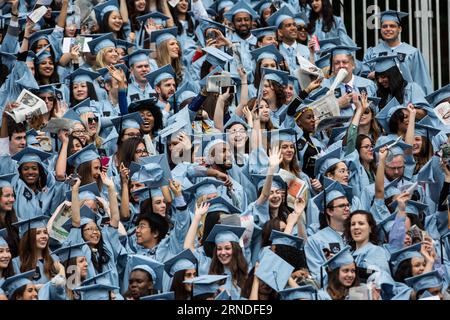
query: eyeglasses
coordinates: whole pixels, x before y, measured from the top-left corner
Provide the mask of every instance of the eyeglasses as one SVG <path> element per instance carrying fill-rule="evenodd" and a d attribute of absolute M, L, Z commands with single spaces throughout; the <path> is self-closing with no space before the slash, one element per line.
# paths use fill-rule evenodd
<path fill-rule="evenodd" d="M 362 149 L 367 149 L 367 150 L 375 148 L 374 147 L 374 145 L 371 144 L 367 145 L 361 146 Z"/>
<path fill-rule="evenodd" d="M 139 155 L 148 155 L 148 151 L 144 149 L 136 149 L 135 153 Z"/>
<path fill-rule="evenodd" d="M 399 171 L 405 168 L 405 166 L 401 166 L 397 167 L 386 166 L 386 168 L 387 168 L 394 171 Z"/>
<path fill-rule="evenodd" d="M 78 136 L 86 133 L 86 130 L 75 130 L 73 132 L 72 130 L 72 134 L 75 136 Z"/>
<path fill-rule="evenodd" d="M 101 231 L 97 228 L 93 227 L 88 227 L 90 228 L 86 228 L 83 230 L 88 232 L 90 233 L 99 232 Z"/>
<path fill-rule="evenodd" d="M 149 228 L 151 228 L 149 226 L 141 224 L 139 224 L 136 228 L 136 230 L 144 229 Z"/>
<path fill-rule="evenodd" d="M 131 138 L 141 138 L 142 136 L 141 134 L 137 133 L 125 133 L 124 136 L 127 136 Z"/>
<path fill-rule="evenodd" d="M 242 135 L 246 134 L 246 130 L 244 129 L 240 129 L 236 130 L 230 130 L 229 133 L 235 135 Z"/>
<path fill-rule="evenodd" d="M 98 123 L 98 117 L 94 117 L 92 118 L 88 118 L 87 120 L 89 124 L 92 124 L 94 122 Z"/>
<path fill-rule="evenodd" d="M 333 208 L 337 208 L 342 209 L 349 208 L 350 210 L 351 206 L 348 202 L 347 204 L 342 204 L 334 206 L 331 207 Z"/>
<path fill-rule="evenodd" d="M 53 102 L 55 99 L 55 97 L 51 96 L 41 96 L 40 98 L 45 101 L 48 100 L 49 102 Z"/>

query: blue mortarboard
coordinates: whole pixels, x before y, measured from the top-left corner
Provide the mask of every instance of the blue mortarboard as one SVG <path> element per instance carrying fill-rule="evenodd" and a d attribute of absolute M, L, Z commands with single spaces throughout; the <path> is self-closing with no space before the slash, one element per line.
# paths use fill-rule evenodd
<path fill-rule="evenodd" d="M 139 300 L 175 300 L 175 295 L 173 291 L 172 291 L 164 293 L 158 294 L 157 294 L 141 297 L 140 296 Z"/>
<path fill-rule="evenodd" d="M 316 59 L 315 64 L 318 68 L 322 69 L 330 66 L 331 64 L 331 53 L 328 53 L 317 60 Z"/>
<path fill-rule="evenodd" d="M 263 11 L 268 8 L 272 5 L 272 2 L 269 0 L 260 0 L 253 8 L 261 17 L 263 12 Z"/>
<path fill-rule="evenodd" d="M 208 61 L 212 66 L 216 66 L 218 65 L 222 67 L 223 68 L 227 62 L 233 60 L 233 56 L 230 55 L 214 47 L 206 47 L 201 49 L 205 52 L 206 52 L 206 61 Z"/>
<path fill-rule="evenodd" d="M 189 187 L 184 190 L 183 191 L 187 193 L 191 193 L 195 195 L 195 199 L 203 195 L 207 195 L 211 194 L 216 193 L 218 194 L 217 187 L 225 185 L 224 184 L 224 182 L 214 178 L 210 178 L 208 177 Z"/>
<path fill-rule="evenodd" d="M 231 226 L 230 225 L 216 224 L 211 231 L 206 240 L 208 242 L 215 242 L 216 245 L 221 243 L 228 242 L 234 242 L 239 243 L 240 239 L 245 231 L 245 227 Z"/>
<path fill-rule="evenodd" d="M 28 146 L 39 145 L 40 142 L 37 139 L 38 134 L 36 130 L 35 129 L 31 129 L 26 132 L 26 138 L 27 144 Z"/>
<path fill-rule="evenodd" d="M 339 127 L 335 127 L 331 129 L 331 134 L 329 140 L 328 145 L 331 145 L 338 141 L 343 139 L 348 129 L 348 124 L 344 124 L 346 125 Z"/>
<path fill-rule="evenodd" d="M 277 138 L 276 131 L 273 133 L 272 134 L 272 139 L 280 141 L 287 141 L 291 142 L 295 144 L 296 140 L 296 132 L 295 130 L 291 128 L 286 128 L 288 129 L 282 129 L 278 130 L 278 139 L 275 138 Z"/>
<path fill-rule="evenodd" d="M 272 26 L 268 26 L 270 27 L 267 27 L 256 29 L 251 30 L 251 33 L 258 39 L 265 36 L 276 36 L 277 31 L 277 27 Z"/>
<path fill-rule="evenodd" d="M 167 40 L 174 39 L 176 39 L 177 33 L 177 28 L 175 27 L 171 27 L 173 28 L 168 28 L 159 30 L 155 30 L 151 32 L 150 36 L 150 40 L 151 42 L 155 42 L 158 47 L 162 42 L 163 42 Z"/>
<path fill-rule="evenodd" d="M 187 81 L 180 87 L 176 91 L 174 96 L 178 105 L 182 103 L 184 101 L 190 98 L 196 97 L 198 94 L 197 89 L 191 82 Z"/>
<path fill-rule="evenodd" d="M 295 268 L 279 256 L 269 249 L 265 249 L 259 262 L 259 266 L 255 274 L 257 277 L 274 290 L 278 292 L 284 289 L 291 275 Z"/>
<path fill-rule="evenodd" d="M 137 17 L 136 18 L 138 22 L 144 25 L 145 25 L 145 23 L 148 19 L 152 19 L 154 22 L 156 24 L 164 26 L 165 22 L 169 19 L 169 17 L 163 14 L 158 11 L 154 11 L 147 14 L 141 15 Z"/>
<path fill-rule="evenodd" d="M 282 232 L 276 230 L 272 230 L 269 240 L 273 242 L 271 243 L 274 245 L 280 244 L 281 245 L 287 245 L 295 248 L 299 250 L 302 250 L 304 241 L 304 239 Z"/>
<path fill-rule="evenodd" d="M 197 277 L 183 282 L 187 284 L 192 284 L 192 294 L 194 297 L 199 296 L 205 294 L 213 294 L 218 290 L 220 286 L 217 282 L 221 281 L 227 278 L 227 275 L 204 275 Z"/>
<path fill-rule="evenodd" d="M 112 286 L 111 284 L 97 283 L 92 283 L 94 284 L 84 285 L 73 289 L 73 291 L 82 293 L 82 300 L 94 300 L 92 301 L 101 300 L 109 300 L 110 298 L 110 294 L 109 296 L 110 291 L 118 290 L 120 288 L 116 286 Z"/>
<path fill-rule="evenodd" d="M 414 214 L 414 215 L 419 216 L 420 213 L 428 209 L 428 205 L 427 205 L 423 203 L 411 200 L 408 200 L 407 199 L 405 212 L 407 213 Z"/>
<path fill-rule="evenodd" d="M 449 98 L 450 96 L 450 84 L 448 84 L 425 97 L 428 102 L 434 107 L 438 105 L 443 101 Z"/>
<path fill-rule="evenodd" d="M 12 157 L 13 160 L 16 160 L 19 166 L 24 163 L 28 162 L 32 162 L 41 163 L 51 156 L 51 154 L 32 147 L 26 147 Z"/>
<path fill-rule="evenodd" d="M 386 21 L 393 21 L 399 24 L 401 24 L 401 19 L 408 16 L 408 13 L 406 13 L 398 11 L 390 10 L 387 10 L 376 15 L 380 17 L 381 17 L 381 23 L 383 23 Z"/>
<path fill-rule="evenodd" d="M 430 143 L 433 137 L 438 135 L 441 131 L 440 128 L 436 128 L 433 122 L 429 116 L 426 116 L 419 122 L 415 124 L 415 135 L 417 136 L 428 137 Z"/>
<path fill-rule="evenodd" d="M 350 204 L 352 200 L 352 194 L 351 194 L 346 190 L 343 187 L 339 182 L 336 181 L 330 185 L 323 191 L 313 198 L 314 203 L 315 203 L 320 211 L 320 212 L 324 212 L 325 208 L 324 209 L 324 205 L 328 205 L 330 202 L 338 198 L 345 197 L 346 197 Z M 324 198 L 326 194 L 326 204 L 324 202 Z"/>
<path fill-rule="evenodd" d="M 399 141 L 394 147 L 390 148 L 389 152 L 394 156 L 399 155 L 404 155 L 405 151 L 412 148 L 412 146 L 403 142 L 404 141 Z M 380 149 L 385 146 L 393 144 L 395 140 L 386 136 L 383 136 L 378 139 L 375 147 L 373 151 L 378 153 Z"/>
<path fill-rule="evenodd" d="M 86 82 L 93 83 L 96 78 L 100 77 L 100 74 L 87 69 L 81 68 L 79 68 L 67 76 L 71 81 L 73 83 Z"/>
<path fill-rule="evenodd" d="M 370 64 L 375 63 L 374 68 L 375 72 L 380 73 L 382 73 L 395 66 L 397 66 L 396 59 L 397 59 L 397 55 L 389 55 L 385 56 L 381 56 L 371 59 L 365 63 Z"/>
<path fill-rule="evenodd" d="M 320 157 L 316 159 L 314 174 L 317 177 L 324 174 L 328 169 L 334 165 L 343 161 L 343 160 L 340 159 L 342 150 L 341 148 L 338 148 L 326 153 Z"/>
<path fill-rule="evenodd" d="M 97 5 L 93 8 L 95 12 L 96 20 L 100 25 L 106 13 L 110 12 L 111 11 L 119 11 L 119 4 L 117 0 L 109 0 Z"/>
<path fill-rule="evenodd" d="M 39 87 L 38 92 L 41 93 L 51 93 L 55 94 L 55 88 L 61 84 L 62 83 L 54 83 L 52 84 L 48 84 L 40 86 Z"/>
<path fill-rule="evenodd" d="M 434 168 L 433 158 L 432 158 L 420 169 L 417 175 L 417 182 L 432 183 L 436 183 L 436 180 L 434 174 L 435 169 Z"/>
<path fill-rule="evenodd" d="M 151 164 L 155 164 L 160 167 L 163 173 L 163 178 L 161 182 L 162 185 L 167 185 L 169 185 L 168 184 L 167 180 L 171 180 L 172 179 L 172 175 L 170 167 L 168 163 L 167 156 L 166 154 L 158 154 L 160 155 L 156 155 L 144 157 L 140 158 L 139 162 L 143 165 Z M 154 187 L 158 187 L 161 186 L 161 185 L 157 185 Z"/>
<path fill-rule="evenodd" d="M 34 269 L 29 271 L 14 275 L 5 279 L 3 283 L 2 285 L 1 283 L 1 289 L 4 290 L 8 297 L 12 297 L 12 296 L 16 290 L 28 284 L 34 283 L 31 280 L 35 272 L 35 270 Z"/>
<path fill-rule="evenodd" d="M 100 157 L 93 143 L 88 145 L 74 154 L 67 158 L 68 164 L 73 166 L 77 168 L 82 164 L 99 158 Z"/>
<path fill-rule="evenodd" d="M 121 48 L 125 50 L 126 51 L 130 48 L 137 46 L 133 43 L 129 42 L 125 40 L 120 39 L 116 39 L 116 46 L 117 48 Z"/>
<path fill-rule="evenodd" d="M 271 188 L 280 189 L 287 189 L 287 185 L 285 181 L 282 179 L 280 175 L 276 174 L 277 175 L 273 175 L 272 184 Z M 264 184 L 267 177 L 267 174 L 252 174 L 252 179 L 254 179 L 258 190 L 262 188 Z"/>
<path fill-rule="evenodd" d="M 322 52 L 326 54 L 327 53 L 331 52 L 332 56 L 334 57 L 334 56 L 343 54 L 348 55 L 352 55 L 357 51 L 361 49 L 360 47 L 355 47 L 349 46 L 340 45 L 332 47 L 331 48 L 327 50 L 323 50 Z"/>
<path fill-rule="evenodd" d="M 200 28 L 202 32 L 202 34 L 205 34 L 206 30 L 211 29 L 216 29 L 220 31 L 221 31 L 224 36 L 226 35 L 226 27 L 225 25 L 212 20 L 200 18 Z"/>
<path fill-rule="evenodd" d="M 139 203 L 146 200 L 150 198 L 150 189 L 146 187 L 142 187 L 144 188 L 140 188 L 133 191 L 131 193 L 133 197 L 137 196 L 139 201 Z"/>
<path fill-rule="evenodd" d="M 149 59 L 149 55 L 151 51 L 152 50 L 144 49 L 139 49 L 134 51 L 126 57 L 128 60 L 129 67 L 138 62 L 147 61 L 148 63 Z"/>
<path fill-rule="evenodd" d="M 309 19 L 305 12 L 300 12 L 294 16 L 294 19 L 297 25 L 307 25 L 309 23 Z"/>
<path fill-rule="evenodd" d="M 82 250 L 83 246 L 87 244 L 87 242 L 83 242 L 83 243 L 74 244 L 70 244 L 66 246 L 64 246 L 52 252 L 54 254 L 58 255 L 59 258 L 61 262 L 64 262 L 72 258 L 77 257 L 85 256 L 85 254 Z"/>
<path fill-rule="evenodd" d="M 218 12 L 226 8 L 231 8 L 236 2 L 236 0 L 217 0 L 219 1 L 215 1 L 210 7 L 211 8 Z"/>
<path fill-rule="evenodd" d="M 37 216 L 27 219 L 18 221 L 18 222 L 12 224 L 19 228 L 19 233 L 21 239 L 28 230 L 32 229 L 41 228 L 46 228 L 49 217 L 43 215 Z"/>
<path fill-rule="evenodd" d="M 328 52 L 330 52 L 330 49 L 335 48 L 333 47 L 339 46 L 341 45 L 341 41 L 340 38 L 336 37 L 332 37 L 334 38 L 322 39 L 319 40 L 320 44 L 320 47 L 321 53 Z"/>
<path fill-rule="evenodd" d="M 52 28 L 48 29 L 46 29 L 37 31 L 32 34 L 29 39 L 29 44 L 30 48 L 36 41 L 43 39 L 46 39 L 48 42 L 49 40 L 48 36 L 55 30 Z"/>
<path fill-rule="evenodd" d="M 88 45 L 90 49 L 90 52 L 94 55 L 98 54 L 103 48 L 112 47 L 116 47 L 116 41 L 112 33 L 108 33 L 99 37 L 95 38 L 88 42 Z"/>
<path fill-rule="evenodd" d="M 264 75 L 264 79 L 268 80 L 272 80 L 280 84 L 281 85 L 286 85 L 288 84 L 288 80 L 289 72 L 287 72 L 279 70 L 265 68 L 261 68 L 262 71 Z"/>
<path fill-rule="evenodd" d="M 420 252 L 422 243 L 418 243 L 411 246 L 406 247 L 391 253 L 390 261 L 393 267 L 392 271 L 394 275 L 397 271 L 399 266 L 403 261 L 416 257 L 423 257 L 421 253 Z"/>
<path fill-rule="evenodd" d="M 241 210 L 235 206 L 222 196 L 218 196 L 218 197 L 211 199 L 208 201 L 210 205 L 208 212 L 215 212 L 219 211 L 230 214 L 241 213 Z"/>
<path fill-rule="evenodd" d="M 247 123 L 240 117 L 235 114 L 233 114 L 224 126 L 223 130 L 225 131 L 235 124 L 241 124 L 246 130 L 250 130 L 251 129 Z"/>
<path fill-rule="evenodd" d="M 234 14 L 235 15 L 239 13 L 246 13 L 250 15 L 253 20 L 257 20 L 259 16 L 257 12 L 244 1 L 242 0 L 238 2 L 225 13 L 224 16 L 227 20 L 232 21 L 233 21 Z"/>
<path fill-rule="evenodd" d="M 326 177 L 324 177 L 323 182 L 324 186 L 327 187 L 331 185 L 336 182 L 342 187 L 346 194 L 347 198 L 350 202 L 351 200 L 349 199 L 353 199 L 353 189 L 351 186 L 345 185 L 339 182 Z"/>
<path fill-rule="evenodd" d="M 198 262 L 196 258 L 190 249 L 185 249 L 185 250 L 168 260 L 164 263 L 164 268 L 167 273 L 171 276 L 172 276 L 177 272 L 182 270 L 195 269 L 196 269 L 197 264 Z"/>
<path fill-rule="evenodd" d="M 12 173 L 8 174 L 0 175 L 0 188 L 9 187 L 13 188 L 12 187 L 11 181 L 14 176 L 16 176 L 16 173 Z"/>
<path fill-rule="evenodd" d="M 128 259 L 127 265 L 128 273 L 128 278 L 132 271 L 138 270 L 142 270 L 148 272 L 151 276 L 153 283 L 154 288 L 158 290 L 162 290 L 163 277 L 164 269 L 164 264 L 144 255 L 140 255 L 136 254 L 137 255 L 130 255 Z M 124 283 L 128 283 L 128 279 L 124 279 Z M 126 278 L 127 276 L 123 277 Z"/>
<path fill-rule="evenodd" d="M 91 222 L 93 222 L 99 226 L 101 220 L 99 216 L 91 209 L 87 205 L 83 205 L 80 209 L 80 225 L 81 227 Z M 85 186 L 84 186 L 80 188 L 80 191 L 83 187 L 83 191 L 80 192 L 80 199 L 81 197 L 81 192 L 84 199 L 88 198 L 87 197 L 95 199 L 95 195 L 100 196 L 98 192 L 98 188 L 93 190 L 94 191 L 87 190 Z M 70 232 L 72 225 L 72 219 L 68 219 L 61 227 Z M 71 196 L 67 191 L 65 197 L 71 200 Z M 90 185 L 85 185 L 88 186 Z"/>
<path fill-rule="evenodd" d="M 175 73 L 171 65 L 169 64 L 168 64 L 154 71 L 147 74 L 146 77 L 151 87 L 154 88 L 163 80 L 170 79 L 174 79 L 175 77 Z"/>
<path fill-rule="evenodd" d="M 283 290 L 279 292 L 281 301 L 282 300 L 316 300 L 316 296 L 317 290 L 314 286 L 310 285 L 303 285 L 305 286 L 296 287 Z"/>
<path fill-rule="evenodd" d="M 91 102 L 90 98 L 86 98 L 86 99 L 82 101 L 76 105 L 71 108 L 71 110 L 72 110 L 79 115 L 86 113 L 91 112 L 95 114 L 98 114 L 99 112 L 96 106 L 92 105 Z"/>
<path fill-rule="evenodd" d="M 408 286 L 413 288 L 415 292 L 418 292 L 425 289 L 441 287 L 443 285 L 443 281 L 442 277 L 439 272 L 440 271 L 435 270 L 430 272 L 420 274 L 420 275 L 412 277 L 405 279 L 405 282 Z"/>
<path fill-rule="evenodd" d="M 46 45 L 46 46 L 39 50 L 36 54 L 35 60 L 37 64 L 39 64 L 43 62 L 46 58 L 52 57 L 51 52 L 47 50 L 50 46 L 51 45 Z"/>
<path fill-rule="evenodd" d="M 0 229 L 0 247 L 9 247 L 9 246 L 6 240 L 8 237 L 8 232 L 6 228 L 2 228 L 4 229 Z"/>
<path fill-rule="evenodd" d="M 263 59 L 271 59 L 277 62 L 278 63 L 284 58 L 281 54 L 273 44 L 271 44 L 251 51 L 251 54 L 254 60 L 257 62 Z"/>
<path fill-rule="evenodd" d="M 284 6 L 270 16 L 267 20 L 267 24 L 275 27 L 280 28 L 280 27 L 284 20 L 289 19 L 293 19 L 295 14 L 291 12 L 287 6 Z"/>
<path fill-rule="evenodd" d="M 101 197 L 98 187 L 96 183 L 97 182 L 91 182 L 93 183 L 86 184 L 80 187 L 79 190 L 79 200 L 96 200 L 96 197 Z M 68 190 L 66 193 L 66 199 L 70 201 L 72 201 L 72 190 Z"/>
<path fill-rule="evenodd" d="M 153 163 L 149 163 L 144 165 L 141 165 L 139 171 L 132 175 L 132 180 L 137 181 L 145 184 L 149 188 L 155 188 L 161 186 L 163 182 L 164 176 L 164 172 L 160 165 Z"/>
<path fill-rule="evenodd" d="M 352 256 L 350 251 L 351 247 L 347 246 L 344 248 L 323 264 L 323 266 L 327 267 L 331 270 L 334 270 L 343 266 L 348 265 L 354 262 L 353 256 Z"/>
<path fill-rule="evenodd" d="M 231 297 L 227 290 L 224 290 L 218 294 L 215 298 L 215 300 L 231 300 Z"/>
<path fill-rule="evenodd" d="M 120 134 L 121 131 L 132 128 L 135 129 L 140 129 L 141 124 L 143 124 L 143 120 L 142 117 L 139 112 L 132 112 L 134 113 L 129 113 L 123 116 L 119 116 L 112 119 L 111 120 L 117 131 Z"/>
<path fill-rule="evenodd" d="M 402 109 L 406 109 L 406 107 L 398 102 L 398 101 L 394 96 L 383 109 L 376 115 L 376 119 L 378 120 L 380 124 L 387 133 L 390 133 L 389 126 L 389 122 L 393 114 L 398 110 Z"/>

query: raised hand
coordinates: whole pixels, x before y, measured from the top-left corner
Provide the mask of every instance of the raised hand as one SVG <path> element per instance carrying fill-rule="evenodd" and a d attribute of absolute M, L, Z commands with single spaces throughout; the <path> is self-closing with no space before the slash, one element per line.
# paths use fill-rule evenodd
<path fill-rule="evenodd" d="M 67 143 L 68 143 L 69 139 L 69 131 L 64 129 L 60 129 L 57 134 L 59 139 L 62 143 L 62 144 Z"/>
<path fill-rule="evenodd" d="M 104 185 L 108 187 L 109 188 L 114 187 L 114 183 L 110 177 L 108 176 L 107 175 L 105 172 L 101 172 L 100 175 L 102 181 Z"/>
<path fill-rule="evenodd" d="M 130 170 L 122 163 L 124 162 L 122 162 L 119 167 L 121 180 L 124 183 L 128 183 Z"/>
<path fill-rule="evenodd" d="M 175 180 L 169 180 L 169 187 L 170 189 L 175 195 L 177 197 L 182 195 L 182 188 L 181 183 Z"/>
<path fill-rule="evenodd" d="M 211 205 L 207 202 L 203 202 L 199 204 L 196 204 L 195 212 L 194 216 L 196 217 L 194 218 L 200 219 L 207 213 L 210 206 Z"/>
<path fill-rule="evenodd" d="M 387 146 L 383 147 L 382 147 L 379 152 L 379 161 L 384 163 L 386 160 L 388 152 L 388 150 Z"/>
<path fill-rule="evenodd" d="M 278 146 L 274 146 L 270 151 L 269 149 L 269 166 L 272 168 L 277 168 L 280 163 L 282 162 L 283 158 L 280 148 Z"/>
<path fill-rule="evenodd" d="M 296 198 L 294 202 L 294 212 L 301 214 L 303 213 L 306 207 L 306 200 L 305 202 L 304 198 Z"/>

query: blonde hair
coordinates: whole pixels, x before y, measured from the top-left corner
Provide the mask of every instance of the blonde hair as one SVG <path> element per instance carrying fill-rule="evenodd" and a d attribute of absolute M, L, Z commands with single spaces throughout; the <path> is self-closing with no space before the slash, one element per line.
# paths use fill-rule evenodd
<path fill-rule="evenodd" d="M 91 112 L 85 112 L 80 115 L 80 118 L 81 122 L 84 126 L 86 128 L 88 140 L 87 143 L 94 142 L 95 142 L 95 144 L 96 148 L 100 148 L 103 142 L 101 136 L 100 138 L 99 133 L 101 129 L 101 124 L 99 121 L 97 124 L 97 128 L 96 132 L 92 137 L 88 129 L 88 123 L 89 113 L 93 113 Z"/>
<path fill-rule="evenodd" d="M 158 67 L 162 67 L 170 63 L 175 72 L 176 76 L 176 83 L 179 84 L 182 82 L 183 78 L 182 52 L 181 46 L 178 40 L 176 40 L 179 47 L 179 57 L 174 59 L 170 57 L 168 46 L 169 41 L 174 39 L 171 39 L 164 41 L 159 45 L 157 47 L 155 60 L 156 60 Z"/>
<path fill-rule="evenodd" d="M 95 69 L 97 70 L 105 67 L 109 65 L 105 60 L 105 56 L 107 51 L 113 47 L 107 47 L 103 48 L 97 53 L 96 58 Z"/>

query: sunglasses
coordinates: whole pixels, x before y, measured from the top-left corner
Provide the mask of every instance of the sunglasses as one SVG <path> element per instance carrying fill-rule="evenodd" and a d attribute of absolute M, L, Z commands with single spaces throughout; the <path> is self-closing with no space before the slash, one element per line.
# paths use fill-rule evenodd
<path fill-rule="evenodd" d="M 307 31 L 307 30 L 306 26 L 297 26 L 297 31 Z"/>
<path fill-rule="evenodd" d="M 88 118 L 87 120 L 89 124 L 92 124 L 93 122 L 98 123 L 98 117 L 94 117 L 92 118 Z"/>

